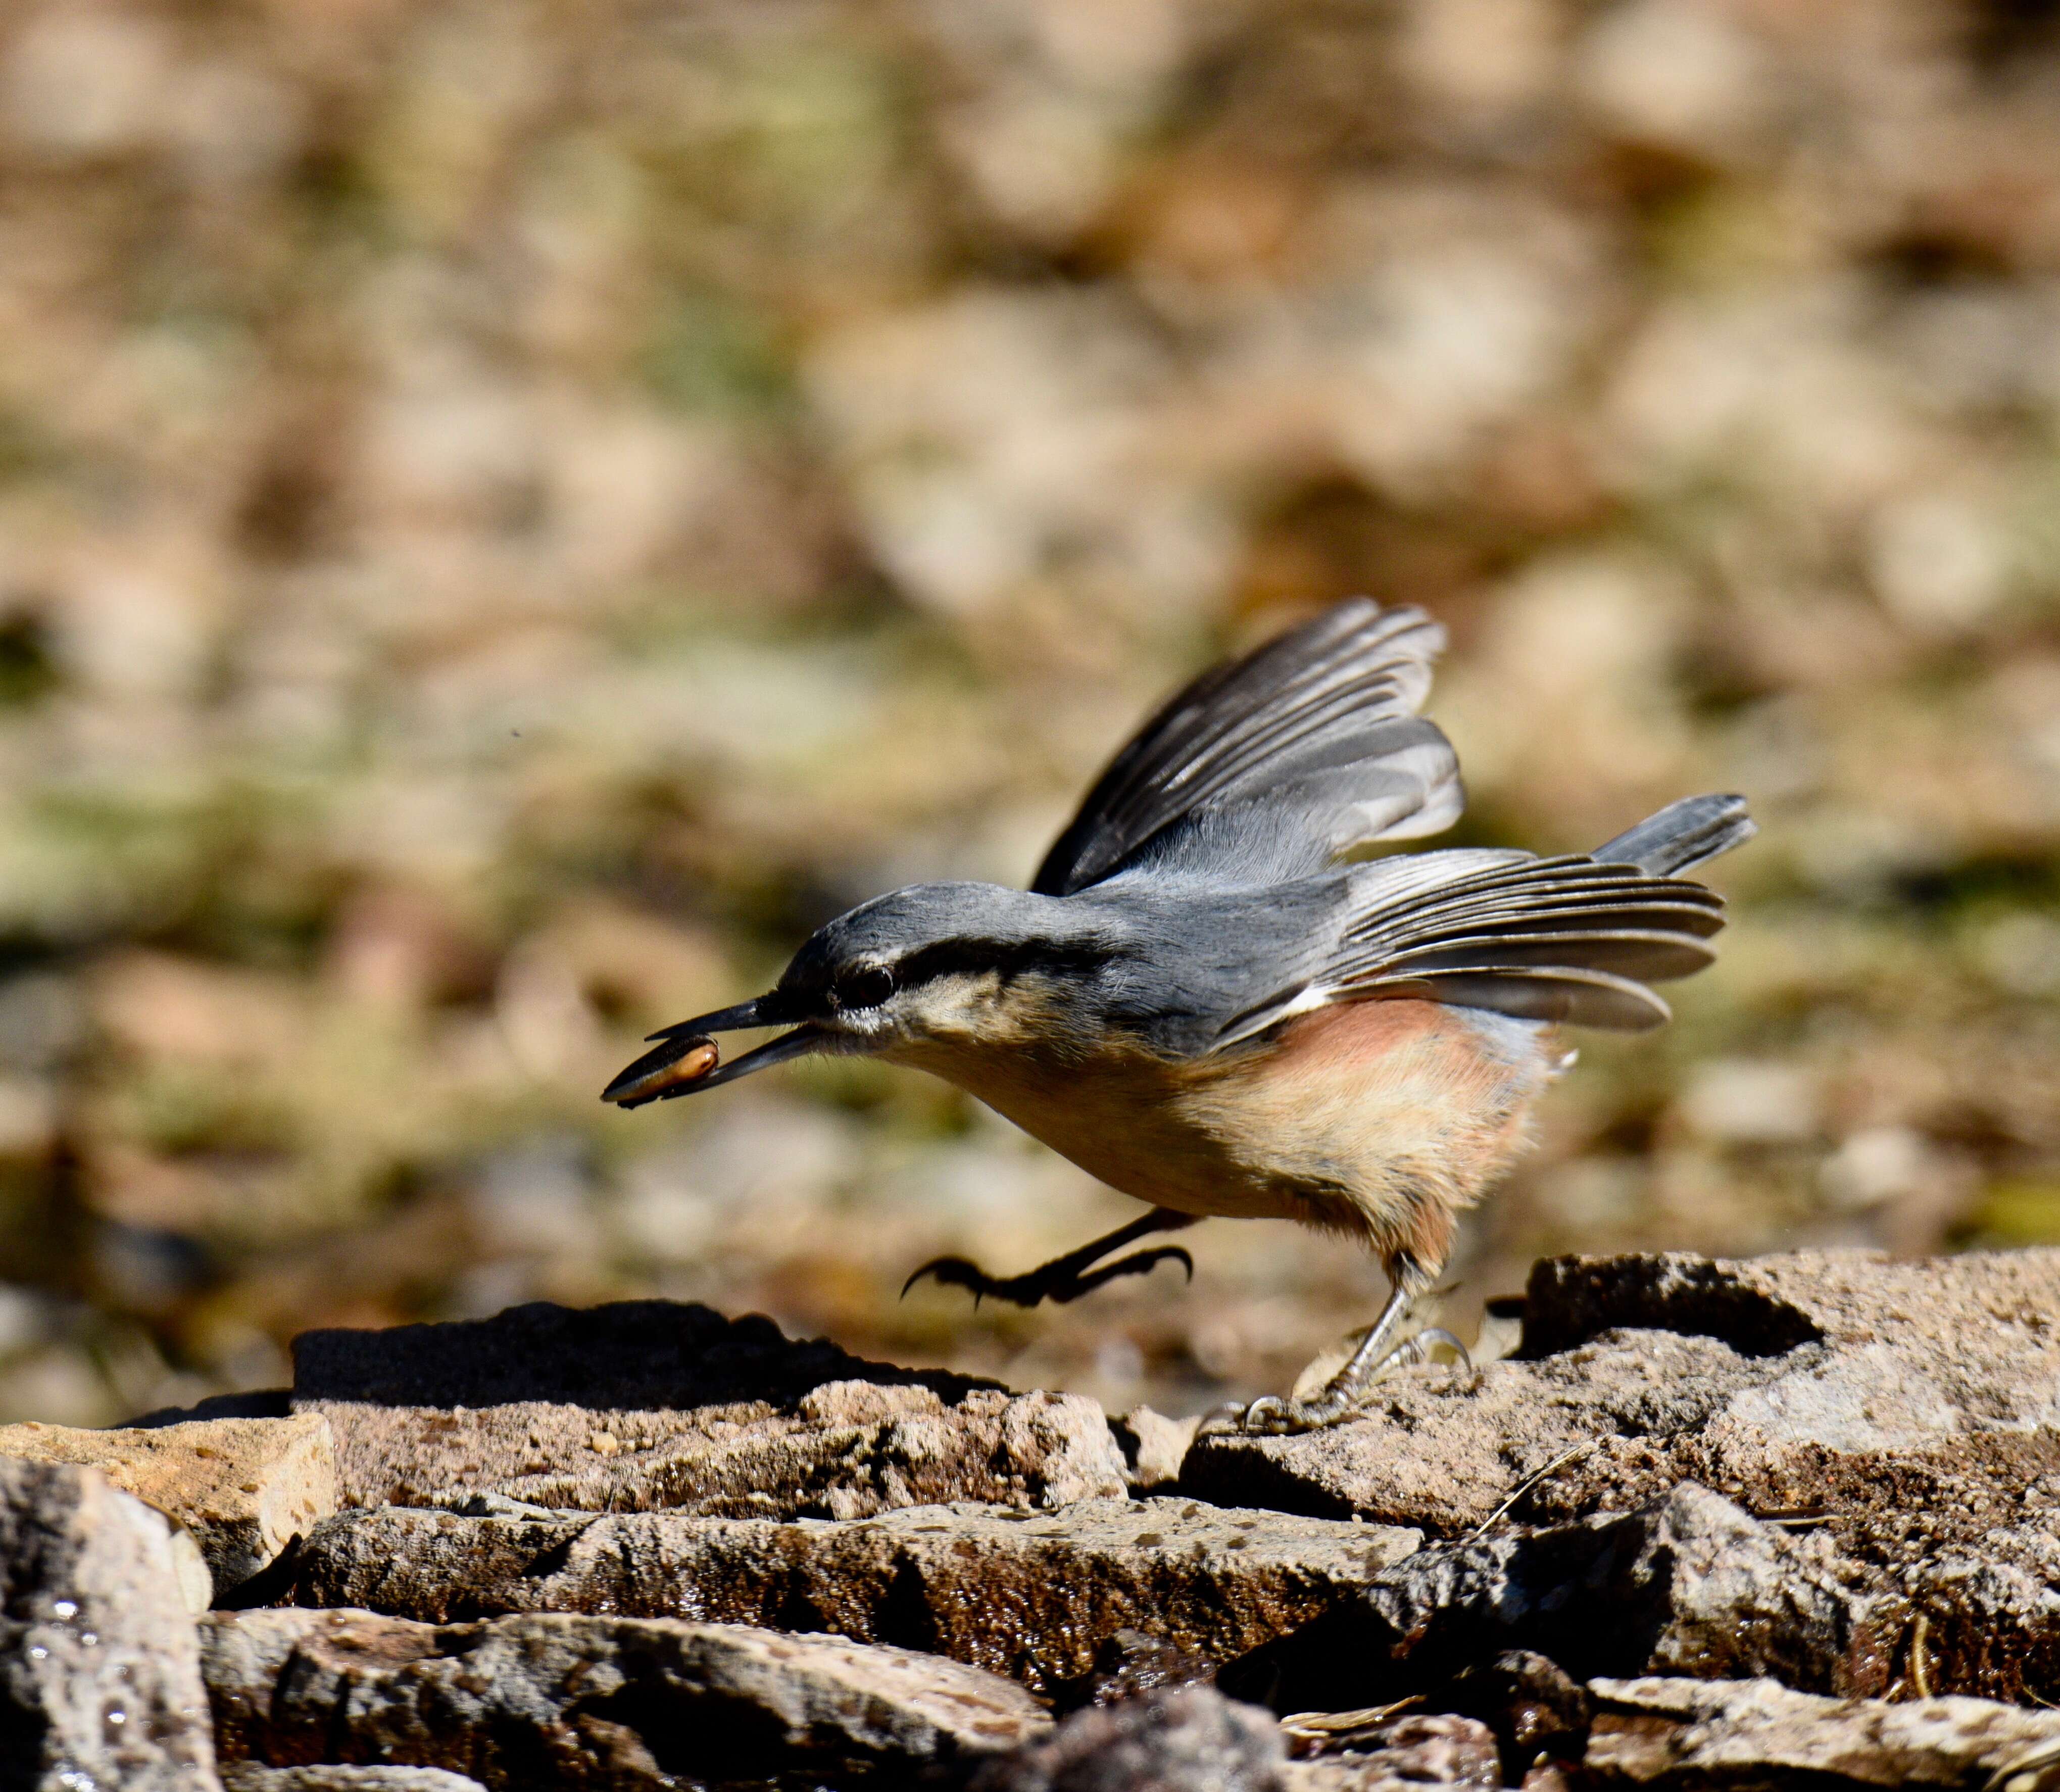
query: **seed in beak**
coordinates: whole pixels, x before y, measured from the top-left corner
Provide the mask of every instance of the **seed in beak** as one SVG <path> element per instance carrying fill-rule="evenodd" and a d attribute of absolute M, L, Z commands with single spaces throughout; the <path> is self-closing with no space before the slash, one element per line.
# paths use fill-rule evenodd
<path fill-rule="evenodd" d="M 714 1070 L 720 1061 L 719 1048 L 713 1040 L 703 1036 L 688 1036 L 668 1040 L 627 1068 L 610 1086 L 602 1098 L 628 1109 L 654 1099 L 677 1088 L 699 1081 Z"/>

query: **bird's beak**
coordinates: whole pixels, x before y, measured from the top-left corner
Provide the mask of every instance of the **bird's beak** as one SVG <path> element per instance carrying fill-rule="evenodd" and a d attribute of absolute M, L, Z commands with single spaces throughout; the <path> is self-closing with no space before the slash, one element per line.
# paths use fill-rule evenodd
<path fill-rule="evenodd" d="M 649 1036 L 661 1044 L 625 1068 L 609 1086 L 601 1098 L 625 1109 L 709 1088 L 819 1049 L 827 1036 L 824 1029 L 807 1021 L 725 1064 L 710 1034 L 780 1024 L 796 1017 L 788 999 L 776 992 L 670 1026 Z"/>

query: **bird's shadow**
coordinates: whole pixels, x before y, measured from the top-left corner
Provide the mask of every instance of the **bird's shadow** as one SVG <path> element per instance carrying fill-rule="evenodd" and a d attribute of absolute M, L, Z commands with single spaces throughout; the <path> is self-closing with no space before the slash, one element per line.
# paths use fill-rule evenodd
<path fill-rule="evenodd" d="M 150 1415 L 130 1423 L 147 1427 L 194 1417 L 266 1416 L 321 1402 L 450 1409 L 539 1402 L 616 1411 L 681 1410 L 761 1401 L 789 1411 L 812 1390 L 840 1380 L 926 1387 L 951 1407 L 970 1392 L 1002 1384 L 940 1370 L 918 1370 L 862 1359 L 825 1339 L 790 1339 L 763 1314 L 731 1318 L 702 1304 L 645 1299 L 577 1309 L 538 1301 L 477 1320 L 305 1332 L 293 1342 L 294 1382 L 291 1390 L 225 1396 L 194 1408 Z"/>

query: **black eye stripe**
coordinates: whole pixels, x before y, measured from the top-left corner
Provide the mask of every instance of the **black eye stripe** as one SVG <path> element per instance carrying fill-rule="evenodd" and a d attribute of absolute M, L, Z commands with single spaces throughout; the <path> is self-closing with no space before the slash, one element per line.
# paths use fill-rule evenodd
<path fill-rule="evenodd" d="M 836 983 L 836 992 L 840 1005 L 846 1008 L 868 1008 L 881 1005 L 894 994 L 897 982 L 893 972 L 884 966 L 873 965 L 857 968 L 841 974 Z"/>
<path fill-rule="evenodd" d="M 891 964 L 876 962 L 847 963 L 824 982 L 815 982 L 812 995 L 800 978 L 782 987 L 818 1013 L 826 1006 L 843 1010 L 863 1010 L 882 1006 L 894 996 L 945 977 L 998 976 L 1005 984 L 1028 972 L 1040 972 L 1092 976 L 1104 970 L 1123 951 L 1106 943 L 1082 944 L 968 938 L 936 942 L 916 949 Z"/>
<path fill-rule="evenodd" d="M 967 940 L 940 942 L 912 952 L 894 968 L 897 986 L 906 990 L 946 976 L 998 974 L 1005 982 L 1032 970 L 1091 973 L 1102 969 L 1115 955 L 1105 948 L 1063 946 L 1051 943 Z"/>

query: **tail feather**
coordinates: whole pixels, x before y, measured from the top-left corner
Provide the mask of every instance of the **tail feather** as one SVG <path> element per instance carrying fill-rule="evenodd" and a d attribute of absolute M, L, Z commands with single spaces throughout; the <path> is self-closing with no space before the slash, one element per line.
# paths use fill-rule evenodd
<path fill-rule="evenodd" d="M 1759 832 L 1747 812 L 1746 799 L 1735 794 L 1706 794 L 1677 800 L 1588 854 L 1597 863 L 1633 865 L 1652 876 L 1672 876 L 1743 844 Z"/>
<path fill-rule="evenodd" d="M 1711 939 L 1723 926 L 1723 898 L 1700 884 L 1632 863 L 1575 854 L 1545 860 L 1523 852 L 1459 849 L 1373 860 L 1349 872 L 1347 916 L 1337 938 L 1304 980 L 1232 1016 L 1216 1040 L 1217 1048 L 1234 1044 L 1292 1015 L 1335 1001 L 1387 998 L 1426 999 L 1532 1020 L 1627 1031 L 1656 1027 L 1669 1019 L 1670 1009 L 1646 984 L 1693 975 L 1714 960 Z M 1671 832 L 1661 827 L 1642 848 L 1665 860 Z M 1695 856 L 1709 849 L 1715 832 L 1684 849 Z M 1743 818 L 1734 811 L 1727 844 L 1735 844 Z"/>

